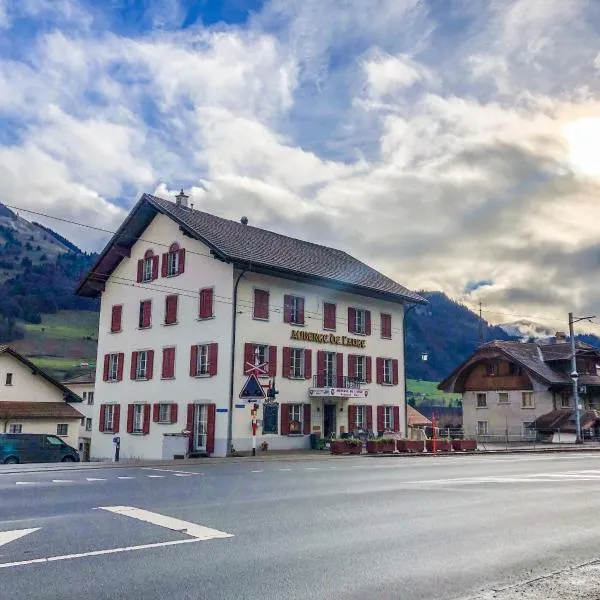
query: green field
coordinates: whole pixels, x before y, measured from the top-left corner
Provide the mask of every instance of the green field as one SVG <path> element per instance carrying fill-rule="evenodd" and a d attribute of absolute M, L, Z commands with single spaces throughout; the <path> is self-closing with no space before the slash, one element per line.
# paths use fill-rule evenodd
<path fill-rule="evenodd" d="M 461 394 L 455 393 L 445 393 L 437 389 L 438 382 L 418 380 L 408 379 L 407 384 L 408 391 L 414 394 L 418 403 L 419 400 L 435 400 L 437 403 L 446 405 L 451 400 L 461 400 Z"/>

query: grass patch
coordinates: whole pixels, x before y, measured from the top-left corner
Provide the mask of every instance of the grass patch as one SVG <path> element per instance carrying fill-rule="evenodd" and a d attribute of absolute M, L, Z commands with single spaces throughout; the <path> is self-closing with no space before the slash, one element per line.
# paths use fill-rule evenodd
<path fill-rule="evenodd" d="M 446 393 L 436 389 L 439 382 L 408 379 L 407 384 L 408 391 L 415 395 L 417 400 L 421 399 L 423 400 L 427 399 L 435 401 L 445 405 L 451 400 L 460 400 L 463 396 L 458 393 Z"/>
<path fill-rule="evenodd" d="M 98 327 L 98 313 L 91 311 L 59 311 L 54 314 L 48 314 L 42 315 L 42 323 L 38 324 L 24 323 L 22 325 L 25 330 L 28 337 L 52 338 L 57 339 L 85 339 L 90 338 L 97 339 Z"/>
<path fill-rule="evenodd" d="M 42 356 L 40 357 L 29 357 L 29 360 L 37 366 L 56 378 L 60 380 L 65 378 L 66 374 L 80 367 L 81 360 L 59 357 L 54 357 Z"/>

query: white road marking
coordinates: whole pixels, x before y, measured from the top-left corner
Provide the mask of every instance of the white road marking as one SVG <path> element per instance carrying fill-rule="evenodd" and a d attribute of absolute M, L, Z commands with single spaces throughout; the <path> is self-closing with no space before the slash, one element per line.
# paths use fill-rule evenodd
<path fill-rule="evenodd" d="M 309 471 L 316 471 L 320 469 L 316 467 L 315 467 L 307 467 L 306 470 Z"/>
<path fill-rule="evenodd" d="M 56 479 L 54 479 L 53 478 L 52 483 L 73 483 L 76 481 L 72 480 Z"/>
<path fill-rule="evenodd" d="M 86 478 L 86 480 L 91 482 L 92 481 L 106 481 L 106 479 L 104 478 L 92 478 L 88 477 L 90 478 Z"/>
<path fill-rule="evenodd" d="M 208 540 L 216 538 L 228 538 L 234 536 L 228 533 L 171 517 L 166 516 L 153 512 L 128 506 L 108 506 L 97 508 L 107 511 L 157 525 L 168 529 L 186 534 L 200 540 Z"/>
<path fill-rule="evenodd" d="M 280 468 L 279 471 L 285 471 L 287 472 L 293 470 L 289 468 Z"/>
<path fill-rule="evenodd" d="M 134 476 L 118 476 L 118 479 L 123 480 L 131 480 L 137 478 Z"/>
<path fill-rule="evenodd" d="M 30 528 L 28 529 L 17 530 L 5 531 L 0 531 L 0 546 L 2 546 L 20 538 L 39 530 L 41 528 Z"/>
<path fill-rule="evenodd" d="M 189 477 L 195 474 L 191 473 L 174 473 L 174 476 L 179 477 Z"/>
<path fill-rule="evenodd" d="M 166 472 L 178 474 L 194 475 L 201 474 L 201 473 L 171 469 L 152 468 L 150 467 L 143 467 L 142 470 L 149 470 L 153 471 Z"/>
<path fill-rule="evenodd" d="M 262 470 L 253 470 L 250 472 L 255 473 L 261 473 L 264 471 Z"/>
<path fill-rule="evenodd" d="M 162 475 L 147 475 L 148 478 L 163 478 L 166 476 Z"/>
<path fill-rule="evenodd" d="M 23 481 L 18 481 L 14 483 L 17 485 L 34 485 L 37 483 L 44 483 L 42 482 Z"/>

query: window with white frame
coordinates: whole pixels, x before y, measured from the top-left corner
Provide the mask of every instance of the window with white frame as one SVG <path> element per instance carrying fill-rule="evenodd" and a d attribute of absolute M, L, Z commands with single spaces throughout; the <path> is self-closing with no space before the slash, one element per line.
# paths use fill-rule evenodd
<path fill-rule="evenodd" d="M 11 386 L 13 381 L 13 373 L 6 373 L 5 385 L 7 386 Z"/>
<path fill-rule="evenodd" d="M 209 375 L 209 346 L 206 344 L 203 345 L 198 345 L 196 364 L 196 375 Z"/>
<path fill-rule="evenodd" d="M 133 427 L 132 429 L 133 433 L 143 433 L 143 413 L 144 405 L 140 404 L 133 404 Z"/>
<path fill-rule="evenodd" d="M 393 384 L 393 363 L 392 359 L 383 359 L 383 384 Z"/>
<path fill-rule="evenodd" d="M 384 406 L 384 429 L 386 430 L 393 431 L 394 429 L 393 406 Z"/>
<path fill-rule="evenodd" d="M 303 307 L 304 309 L 304 298 L 296 296 L 290 296 L 290 315 L 291 323 L 296 324 L 304 324 Z"/>
<path fill-rule="evenodd" d="M 87 395 L 87 404 L 89 405 L 93 405 L 94 403 L 94 393 L 93 391 L 89 391 Z"/>
<path fill-rule="evenodd" d="M 91 431 L 92 429 L 92 419 L 90 418 L 86 418 L 85 425 L 85 430 L 87 431 Z"/>
<path fill-rule="evenodd" d="M 366 429 L 366 408 L 363 404 L 356 407 L 356 422 L 355 424 L 357 429 Z"/>
<path fill-rule="evenodd" d="M 355 316 L 356 320 L 355 325 L 355 333 L 361 334 L 365 334 L 366 330 L 366 310 L 362 309 L 355 309 Z"/>
<path fill-rule="evenodd" d="M 142 282 L 152 281 L 153 263 L 153 257 L 143 258 L 143 261 Z"/>
<path fill-rule="evenodd" d="M 366 382 L 366 356 L 355 356 L 355 370 L 354 377 L 360 382 Z"/>
<path fill-rule="evenodd" d="M 109 358 L 108 381 L 118 381 L 119 361 L 119 354 L 109 354 Z"/>
<path fill-rule="evenodd" d="M 290 407 L 290 422 L 292 421 L 296 421 L 301 422 L 302 418 L 302 405 L 300 404 L 291 404 Z"/>
<path fill-rule="evenodd" d="M 114 413 L 115 405 L 106 405 L 104 413 L 104 431 L 113 431 L 114 427 Z"/>
<path fill-rule="evenodd" d="M 477 433 L 479 436 L 483 436 L 488 435 L 488 421 L 477 421 Z"/>
<path fill-rule="evenodd" d="M 487 394 L 485 393 L 477 393 L 476 398 L 476 404 L 477 408 L 487 408 Z"/>
<path fill-rule="evenodd" d="M 336 377 L 337 371 L 337 357 L 336 353 L 330 352 L 325 353 L 325 362 L 324 385 L 327 387 L 333 387 L 337 385 L 337 381 Z"/>
<path fill-rule="evenodd" d="M 498 397 L 498 403 L 501 404 L 508 404 L 510 403 L 510 399 L 509 394 L 508 392 L 499 392 Z"/>
<path fill-rule="evenodd" d="M 259 365 L 264 363 L 268 363 L 268 345 L 254 345 L 253 356 L 255 365 L 257 364 Z"/>
<path fill-rule="evenodd" d="M 304 361 L 305 353 L 304 349 L 296 348 L 291 348 L 290 353 L 290 359 L 291 363 L 290 368 L 290 374 L 292 378 L 304 378 Z"/>
<path fill-rule="evenodd" d="M 179 274 L 179 252 L 176 250 L 168 253 L 167 256 L 167 276 L 173 276 Z"/>
<path fill-rule="evenodd" d="M 159 416 L 158 421 L 161 423 L 171 423 L 171 417 L 172 405 L 164 403 L 159 405 Z"/>
<path fill-rule="evenodd" d="M 68 424 L 57 424 L 57 435 L 60 436 L 67 436 L 68 434 Z"/>
<path fill-rule="evenodd" d="M 521 404 L 522 408 L 527 409 L 535 408 L 535 403 L 534 396 L 533 392 L 522 392 L 522 396 L 521 397 L 522 399 Z"/>
<path fill-rule="evenodd" d="M 147 379 L 148 356 L 147 351 L 138 351 L 137 356 L 136 375 L 136 379 Z"/>
<path fill-rule="evenodd" d="M 9 427 L 9 433 L 15 434 L 19 434 L 22 433 L 22 424 L 10 424 Z"/>

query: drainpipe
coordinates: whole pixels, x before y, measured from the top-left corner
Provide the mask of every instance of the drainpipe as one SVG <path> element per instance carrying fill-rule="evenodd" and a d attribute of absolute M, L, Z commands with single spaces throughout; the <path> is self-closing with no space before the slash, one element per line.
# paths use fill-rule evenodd
<path fill-rule="evenodd" d="M 403 314 L 402 328 L 403 332 L 403 366 L 404 388 L 404 405 L 405 427 L 405 436 L 408 440 L 409 435 L 408 418 L 407 384 L 406 353 L 406 315 L 418 305 L 414 304 L 407 309 L 404 309 Z"/>
<path fill-rule="evenodd" d="M 229 455 L 231 453 L 232 441 L 232 426 L 234 402 L 234 379 L 236 338 L 237 318 L 237 298 L 239 282 L 248 269 L 242 269 L 236 279 L 233 290 L 232 305 L 232 336 L 231 347 L 230 370 L 229 408 L 228 415 L 227 446 L 226 454 Z"/>

